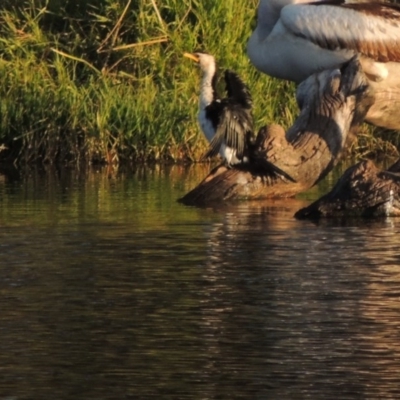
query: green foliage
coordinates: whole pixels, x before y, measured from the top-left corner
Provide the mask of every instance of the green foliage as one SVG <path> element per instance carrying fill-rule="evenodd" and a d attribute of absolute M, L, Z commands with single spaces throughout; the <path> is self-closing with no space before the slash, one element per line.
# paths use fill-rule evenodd
<path fill-rule="evenodd" d="M 198 97 L 200 75 L 198 69 L 188 60 L 182 57 L 183 52 L 202 49 L 215 55 L 221 68 L 235 69 L 249 85 L 254 98 L 256 127 L 273 122 L 287 126 L 291 125 L 297 113 L 293 86 L 258 73 L 250 64 L 245 52 L 245 47 L 253 25 L 257 0 L 126 0 L 14 0 L 5 2 L 0 13 L 0 76 L 1 80 L 0 133 L 0 156 L 27 161 L 41 160 L 52 163 L 65 160 L 73 162 L 85 161 L 162 160 L 198 159 L 207 146 L 197 125 Z"/>

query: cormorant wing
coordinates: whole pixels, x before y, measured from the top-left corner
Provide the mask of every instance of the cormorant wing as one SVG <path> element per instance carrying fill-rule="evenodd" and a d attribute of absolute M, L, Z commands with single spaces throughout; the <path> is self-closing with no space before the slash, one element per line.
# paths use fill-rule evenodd
<path fill-rule="evenodd" d="M 242 159 L 244 155 L 247 143 L 247 135 L 253 131 L 253 123 L 250 111 L 242 108 L 237 104 L 232 104 L 228 99 L 224 99 L 221 103 L 225 103 L 221 109 L 218 125 L 214 136 L 210 143 L 209 149 L 204 156 L 204 158 L 211 157 L 218 153 L 222 144 L 223 144 L 236 150 L 236 156 L 238 159 Z"/>
<path fill-rule="evenodd" d="M 292 182 L 296 183 L 296 180 L 283 170 L 264 158 L 262 159 L 258 160 L 257 159 L 256 164 L 265 171 L 269 171 L 275 174 L 282 176 L 286 179 Z"/>
<path fill-rule="evenodd" d="M 339 5 L 327 4 L 316 2 L 312 4 L 293 4 L 285 6 L 281 11 L 280 18 L 281 24 L 277 24 L 270 35 L 282 34 L 282 23 L 285 29 L 322 47 L 330 50 L 345 49 L 352 50 L 380 62 L 400 61 L 400 6 L 395 4 L 373 3 L 352 3 Z"/>
<path fill-rule="evenodd" d="M 225 75 L 226 89 L 228 94 L 228 98 L 229 98 L 238 103 L 245 108 L 252 109 L 252 99 L 251 94 L 247 86 L 238 75 L 233 71 L 229 70 L 225 70 Z"/>

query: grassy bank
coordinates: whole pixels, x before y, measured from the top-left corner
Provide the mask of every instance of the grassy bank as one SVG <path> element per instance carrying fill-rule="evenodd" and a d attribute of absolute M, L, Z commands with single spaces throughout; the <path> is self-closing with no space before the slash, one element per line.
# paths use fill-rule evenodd
<path fill-rule="evenodd" d="M 273 121 L 289 127 L 296 115 L 293 86 L 261 75 L 250 65 L 245 53 L 245 45 L 252 28 L 257 0 L 227 0 L 223 2 L 211 0 L 10 0 L 5 2 L 0 15 L 0 76 L 1 80 L 0 135 L 0 157 L 23 162 L 41 161 L 50 162 L 106 161 L 169 160 L 196 160 L 205 149 L 206 144 L 198 128 L 196 120 L 199 71 L 189 60 L 182 58 L 183 52 L 202 48 L 215 55 L 221 67 L 236 69 L 248 83 L 254 96 L 256 127 Z"/>

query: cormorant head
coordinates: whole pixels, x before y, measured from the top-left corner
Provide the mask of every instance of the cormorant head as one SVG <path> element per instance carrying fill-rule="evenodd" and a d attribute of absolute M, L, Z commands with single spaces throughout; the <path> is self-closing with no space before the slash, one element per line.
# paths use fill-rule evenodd
<path fill-rule="evenodd" d="M 200 67 L 203 72 L 214 71 L 215 69 L 215 60 L 213 56 L 209 54 L 205 53 L 195 52 L 197 53 L 184 53 L 184 56 L 191 59 L 197 63 L 198 63 Z"/>

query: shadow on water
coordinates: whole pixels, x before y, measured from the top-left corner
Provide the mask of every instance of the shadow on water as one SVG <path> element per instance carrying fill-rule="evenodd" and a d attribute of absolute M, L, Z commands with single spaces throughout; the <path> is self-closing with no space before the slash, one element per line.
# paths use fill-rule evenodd
<path fill-rule="evenodd" d="M 197 209 L 180 205 L 175 201 L 204 176 L 203 167 L 173 168 L 113 172 L 100 170 L 89 172 L 66 171 L 22 174 L 10 180 L 8 175 L 0 177 L 0 292 L 2 299 L 2 323 L 0 327 L 0 399 L 346 399 L 399 399 L 398 372 L 400 368 L 400 255 L 398 248 L 399 223 L 395 220 L 312 223 L 293 219 L 293 212 L 308 203 L 304 200 L 292 200 L 244 203 L 210 209 Z"/>

